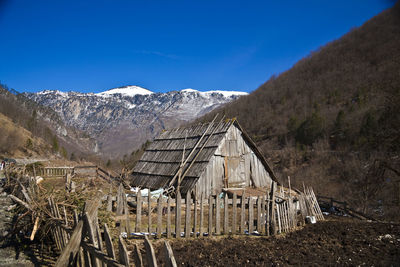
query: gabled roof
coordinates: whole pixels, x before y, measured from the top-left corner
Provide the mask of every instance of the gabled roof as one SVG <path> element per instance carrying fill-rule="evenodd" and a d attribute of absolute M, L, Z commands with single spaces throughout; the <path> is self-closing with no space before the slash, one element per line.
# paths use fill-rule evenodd
<path fill-rule="evenodd" d="M 184 128 L 180 128 L 162 132 L 149 146 L 145 151 L 142 157 L 136 165 L 133 171 L 132 184 L 143 188 L 157 189 L 166 186 L 173 178 L 179 169 L 182 159 L 183 151 L 185 161 L 208 127 L 211 126 L 202 140 L 188 160 L 184 170 L 188 167 L 204 143 L 207 142 L 188 172 L 181 184 L 182 194 L 193 188 L 198 179 L 205 170 L 208 164 L 225 135 L 230 127 L 234 125 L 242 131 L 245 140 L 259 158 L 269 173 L 272 179 L 276 180 L 275 176 L 264 158 L 248 135 L 242 129 L 236 120 L 227 120 L 226 122 L 200 124 Z"/>

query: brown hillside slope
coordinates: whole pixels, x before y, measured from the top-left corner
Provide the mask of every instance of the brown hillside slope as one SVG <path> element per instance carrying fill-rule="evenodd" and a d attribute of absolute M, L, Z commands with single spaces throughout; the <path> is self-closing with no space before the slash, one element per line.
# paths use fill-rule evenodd
<path fill-rule="evenodd" d="M 32 156 L 45 155 L 49 148 L 42 139 L 35 137 L 31 132 L 16 124 L 11 120 L 7 117 L 0 113 L 0 154 L 4 154 L 8 157 L 21 157 Z"/>
<path fill-rule="evenodd" d="M 41 140 L 47 145 L 41 148 L 47 147 L 46 151 L 39 150 L 66 158 L 89 157 L 93 152 L 94 144 L 94 140 L 84 133 L 73 128 L 66 126 L 59 116 L 51 109 L 40 105 L 11 89 L 9 89 L 4 85 L 0 84 L 0 114 L 2 114 L 15 124 L 15 127 L 21 127 L 30 132 L 31 136 Z M 0 153 L 13 153 L 12 143 L 16 151 L 23 146 L 15 147 L 15 144 L 20 144 L 19 135 L 15 134 L 7 137 L 11 144 L 5 144 L 4 149 L 7 145 L 7 150 L 3 149 Z M 4 137 L 6 133 L 2 134 L 4 129 L 0 129 L 0 135 Z M 29 156 L 28 152 L 25 156 Z"/>
<path fill-rule="evenodd" d="M 400 108 L 400 2 L 393 7 L 371 19 L 359 28 L 353 30 L 341 38 L 328 44 L 301 60 L 289 70 L 269 80 L 248 96 L 242 98 L 206 116 L 201 120 L 210 120 L 216 112 L 223 113 L 228 117 L 237 117 L 239 121 L 261 147 L 263 152 L 274 164 L 274 169 L 285 183 L 289 174 L 300 189 L 302 181 L 312 184 L 319 194 L 330 195 L 349 202 L 360 210 L 378 215 L 395 216 L 391 212 L 400 203 L 399 185 L 396 181 L 400 181 Z"/>

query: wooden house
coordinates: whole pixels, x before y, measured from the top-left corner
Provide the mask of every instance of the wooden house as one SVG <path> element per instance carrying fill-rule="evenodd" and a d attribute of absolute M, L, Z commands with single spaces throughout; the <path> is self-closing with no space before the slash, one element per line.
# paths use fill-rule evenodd
<path fill-rule="evenodd" d="M 143 188 L 157 189 L 161 188 L 168 189 L 174 189 L 178 187 L 183 195 L 192 190 L 198 196 L 206 197 L 217 194 L 224 190 L 230 189 L 234 190 L 250 188 L 269 188 L 273 180 L 277 181 L 275 175 L 263 156 L 257 148 L 255 144 L 243 130 L 236 120 L 225 120 L 227 121 L 214 122 L 166 131 L 162 132 L 148 147 L 134 169 L 131 178 L 131 185 Z"/>

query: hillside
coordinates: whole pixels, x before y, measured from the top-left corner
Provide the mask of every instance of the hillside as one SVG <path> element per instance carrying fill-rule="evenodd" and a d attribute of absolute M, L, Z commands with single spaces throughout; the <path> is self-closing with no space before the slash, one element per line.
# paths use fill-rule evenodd
<path fill-rule="evenodd" d="M 2 124 L 0 127 L 0 153 L 4 155 L 11 156 L 29 157 L 33 155 L 58 155 L 65 158 L 74 158 L 91 155 L 94 147 L 94 141 L 82 132 L 70 127 L 66 126 L 54 111 L 49 108 L 44 107 L 27 98 L 15 91 L 8 89 L 5 85 L 0 85 L 0 112 Z"/>
<path fill-rule="evenodd" d="M 383 12 L 351 32 L 319 49 L 297 63 L 289 70 L 270 79 L 251 94 L 234 101 L 202 118 L 201 120 L 210 120 L 216 112 L 223 113 L 228 117 L 236 117 L 261 148 L 265 156 L 274 164 L 274 168 L 283 183 L 287 183 L 287 176 L 291 177 L 297 187 L 302 188 L 302 182 L 313 185 L 320 195 L 329 195 L 348 202 L 363 211 L 380 215 L 395 216 L 400 200 L 397 183 L 400 179 L 400 108 L 400 2 L 393 7 Z"/>

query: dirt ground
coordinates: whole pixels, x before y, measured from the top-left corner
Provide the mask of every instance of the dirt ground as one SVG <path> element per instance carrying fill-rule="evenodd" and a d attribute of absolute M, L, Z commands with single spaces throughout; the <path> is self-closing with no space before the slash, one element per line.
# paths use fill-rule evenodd
<path fill-rule="evenodd" d="M 369 266 L 400 266 L 400 225 L 362 221 L 339 218 L 331 218 L 326 221 L 307 226 L 301 230 L 276 237 L 245 237 L 207 238 L 176 241 L 170 241 L 173 249 L 177 264 L 181 266 L 276 266 L 298 265 L 315 266 L 323 265 L 354 266 L 364 265 Z M 156 255 L 163 254 L 161 246 L 158 243 Z M 164 257 L 158 257 L 160 261 Z"/>

